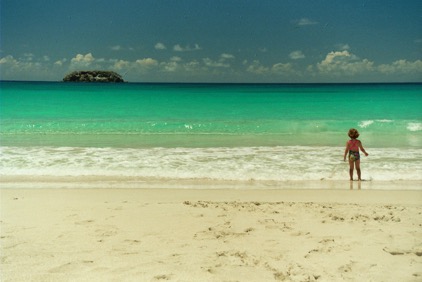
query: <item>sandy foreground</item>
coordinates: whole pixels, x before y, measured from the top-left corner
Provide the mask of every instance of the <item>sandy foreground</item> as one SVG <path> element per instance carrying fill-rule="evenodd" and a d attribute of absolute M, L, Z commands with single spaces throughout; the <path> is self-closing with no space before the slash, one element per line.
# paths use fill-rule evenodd
<path fill-rule="evenodd" d="M 170 189 L 14 189 L 0 188 L 1 281 L 376 281 L 422 281 L 422 191 L 349 190 L 317 189 L 308 190 Z"/>

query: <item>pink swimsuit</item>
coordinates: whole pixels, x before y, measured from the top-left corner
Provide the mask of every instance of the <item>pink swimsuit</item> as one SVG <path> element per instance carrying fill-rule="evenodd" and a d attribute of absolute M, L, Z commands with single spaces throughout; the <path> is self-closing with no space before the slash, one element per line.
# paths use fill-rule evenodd
<path fill-rule="evenodd" d="M 356 161 L 360 159 L 359 148 L 359 141 L 355 139 L 352 139 L 348 141 L 349 147 L 349 160 L 354 161 Z"/>

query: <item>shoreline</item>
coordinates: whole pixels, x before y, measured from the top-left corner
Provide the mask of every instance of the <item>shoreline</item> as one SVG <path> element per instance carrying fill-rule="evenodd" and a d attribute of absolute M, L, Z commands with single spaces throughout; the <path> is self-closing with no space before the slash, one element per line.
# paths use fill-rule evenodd
<path fill-rule="evenodd" d="M 246 181 L 234 180 L 192 179 L 171 179 L 149 178 L 125 176 L 50 176 L 26 175 L 22 176 L 2 175 L 0 179 L 0 185 L 4 188 L 24 189 L 29 188 L 34 189 L 55 188 L 78 189 L 82 188 L 87 189 L 192 189 L 211 189 L 260 190 L 359 190 L 418 191 L 422 191 L 422 181 L 418 180 L 411 181 L 407 180 L 381 181 L 371 180 L 354 181 L 323 179 L 314 181 L 312 180 L 289 180 L 283 181 L 261 180 L 250 180 Z"/>

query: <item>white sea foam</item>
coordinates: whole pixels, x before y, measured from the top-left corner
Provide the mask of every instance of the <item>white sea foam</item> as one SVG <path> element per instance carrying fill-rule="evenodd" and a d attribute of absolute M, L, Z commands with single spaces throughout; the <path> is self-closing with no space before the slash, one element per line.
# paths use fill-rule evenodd
<path fill-rule="evenodd" d="M 372 125 L 381 123 L 382 124 L 390 123 L 394 123 L 394 120 L 386 119 L 377 119 L 375 120 L 365 120 L 358 123 L 358 126 L 362 128 L 367 128 Z"/>
<path fill-rule="evenodd" d="M 340 147 L 280 146 L 274 147 L 196 148 L 145 148 L 141 149 L 121 148 L 42 147 L 0 147 L 0 176 L 96 176 L 135 177 L 146 179 L 172 179 L 176 180 L 191 179 L 207 179 L 237 181 L 245 181 L 254 180 L 258 181 L 315 180 L 343 180 L 348 178 L 348 164 L 343 161 L 344 148 Z M 364 179 L 383 180 L 422 180 L 422 149 L 396 149 L 392 148 L 384 149 L 369 149 L 370 157 L 363 157 L 362 165 Z"/>
<path fill-rule="evenodd" d="M 410 122 L 412 123 L 408 123 L 407 128 L 410 131 L 414 132 L 418 131 L 422 131 L 422 123 L 414 122 Z"/>
<path fill-rule="evenodd" d="M 366 128 L 374 123 L 374 121 L 372 120 L 367 120 L 359 122 L 359 127 L 364 128 Z"/>

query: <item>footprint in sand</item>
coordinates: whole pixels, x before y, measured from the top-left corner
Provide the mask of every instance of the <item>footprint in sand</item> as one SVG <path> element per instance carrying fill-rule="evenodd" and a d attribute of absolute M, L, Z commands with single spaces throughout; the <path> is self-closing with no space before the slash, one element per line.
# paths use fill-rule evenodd
<path fill-rule="evenodd" d="M 126 243 L 133 244 L 137 244 L 141 242 L 141 241 L 134 239 L 136 240 L 131 239 L 127 239 L 123 241 Z"/>
<path fill-rule="evenodd" d="M 94 261 L 92 260 L 83 260 L 81 261 L 75 261 L 66 263 L 56 267 L 50 269 L 49 272 L 52 273 L 59 273 L 71 271 L 76 271 L 80 270 L 81 267 L 86 266 L 87 266 L 94 263 Z"/>
<path fill-rule="evenodd" d="M 85 220 L 74 222 L 75 225 L 86 225 L 90 224 L 94 222 L 94 220 L 90 219 L 89 220 Z"/>
<path fill-rule="evenodd" d="M 333 249 L 338 248 L 337 244 L 335 243 L 335 239 L 333 238 L 327 238 L 318 242 L 319 245 L 315 248 L 309 251 L 308 252 L 304 257 L 306 258 L 310 258 L 311 255 L 316 254 L 324 254 L 332 252 Z"/>
<path fill-rule="evenodd" d="M 274 279 L 277 281 L 314 281 L 318 280 L 321 276 L 321 275 L 313 273 L 317 271 L 310 271 L 310 269 L 307 269 L 302 266 L 301 265 L 296 263 L 292 263 L 282 270 L 271 266 L 269 263 L 265 263 L 265 265 L 266 269 L 272 272 L 273 272 Z"/>
<path fill-rule="evenodd" d="M 117 228 L 114 226 L 104 226 L 100 228 L 95 230 L 96 236 L 97 237 L 101 240 L 115 235 L 118 233 L 118 228 Z"/>
<path fill-rule="evenodd" d="M 271 218 L 269 219 L 258 220 L 258 223 L 262 224 L 267 229 L 275 229 L 280 230 L 284 232 L 290 231 L 294 228 L 292 228 L 293 223 L 292 222 L 288 222 L 278 221 L 274 219 Z"/>
<path fill-rule="evenodd" d="M 136 239 L 126 239 L 120 244 L 116 244 L 114 248 L 113 246 L 113 252 L 119 253 L 121 255 L 139 255 L 141 251 L 140 248 L 141 241 Z"/>
<path fill-rule="evenodd" d="M 417 250 L 409 250 L 395 249 L 386 247 L 382 250 L 390 254 L 395 256 L 396 255 L 411 255 L 422 256 L 422 251 L 421 249 Z"/>
<path fill-rule="evenodd" d="M 260 263 L 260 259 L 246 252 L 244 252 L 232 250 L 233 251 L 220 251 L 215 253 L 215 254 L 217 258 L 220 263 L 219 265 L 223 265 L 228 266 L 226 265 L 245 266 L 256 266 Z"/>
<path fill-rule="evenodd" d="M 355 262 L 351 261 L 350 262 L 350 263 L 343 265 L 338 268 L 339 271 L 345 273 L 351 273 L 352 271 L 353 265 L 354 267 Z"/>
<path fill-rule="evenodd" d="M 164 275 L 160 275 L 154 276 L 154 280 L 171 280 L 171 276 L 173 275 L 162 274 Z"/>

